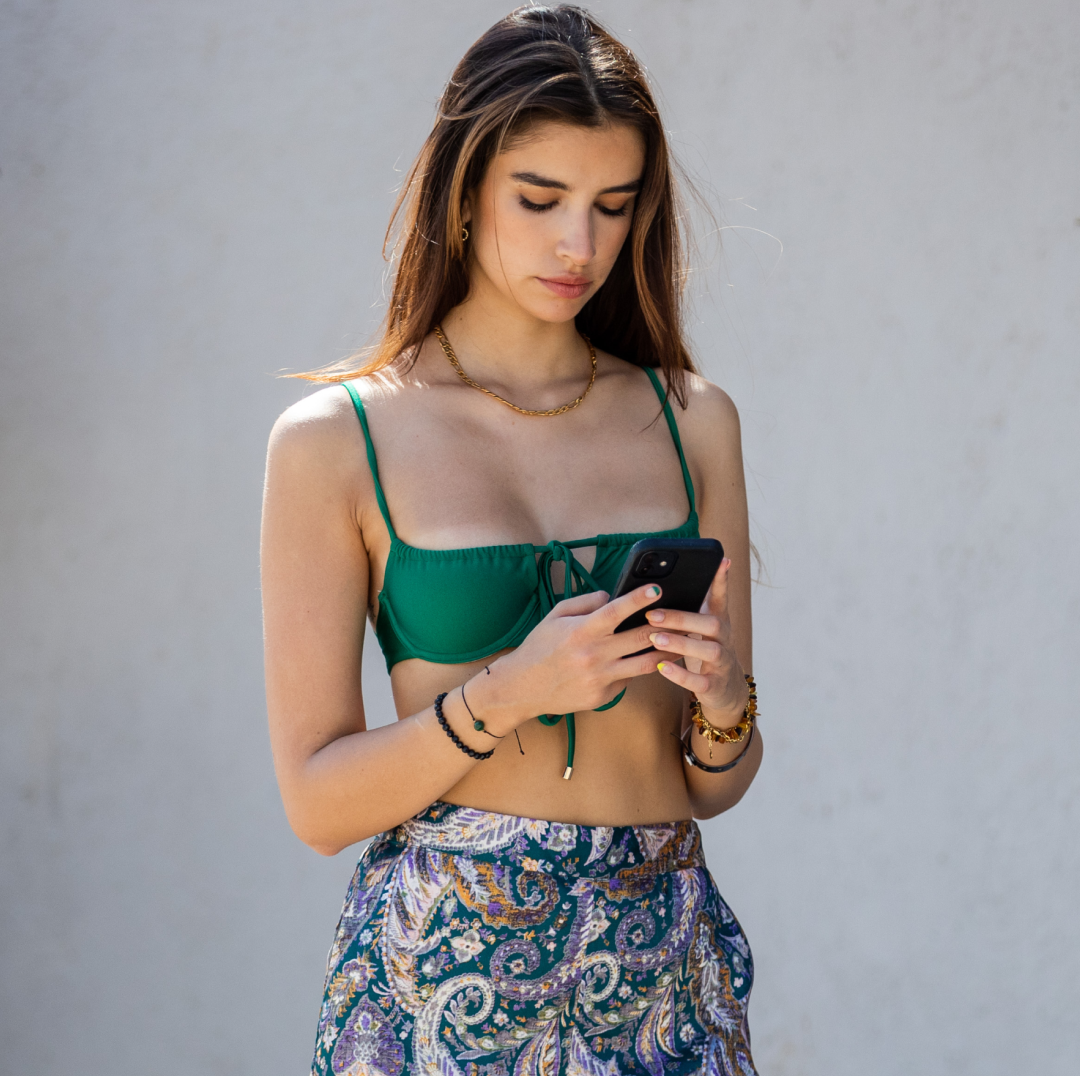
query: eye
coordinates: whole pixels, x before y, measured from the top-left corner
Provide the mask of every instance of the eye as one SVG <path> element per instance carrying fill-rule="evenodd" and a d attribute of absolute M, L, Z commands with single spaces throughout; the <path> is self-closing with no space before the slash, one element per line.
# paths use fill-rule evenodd
<path fill-rule="evenodd" d="M 557 204 L 557 200 L 547 203 L 540 204 L 529 201 L 523 195 L 519 195 L 519 202 L 522 207 L 533 212 L 542 213 L 552 208 Z"/>
<path fill-rule="evenodd" d="M 629 201 L 617 209 L 611 209 L 602 205 L 596 206 L 603 215 L 611 217 L 621 217 L 626 215 L 628 210 Z"/>

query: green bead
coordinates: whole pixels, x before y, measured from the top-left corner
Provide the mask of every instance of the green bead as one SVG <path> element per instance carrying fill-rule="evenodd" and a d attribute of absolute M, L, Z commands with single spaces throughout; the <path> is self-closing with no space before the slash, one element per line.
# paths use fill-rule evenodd
<path fill-rule="evenodd" d="M 480 720 L 474 720 L 473 726 L 476 731 L 484 731 L 485 727 L 484 723 Z"/>

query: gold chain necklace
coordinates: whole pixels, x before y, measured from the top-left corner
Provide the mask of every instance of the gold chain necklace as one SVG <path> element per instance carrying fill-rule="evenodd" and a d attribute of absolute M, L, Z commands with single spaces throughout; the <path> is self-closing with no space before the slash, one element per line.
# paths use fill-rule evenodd
<path fill-rule="evenodd" d="M 596 352 L 588 337 L 580 333 L 590 351 L 591 373 L 588 385 L 582 394 L 571 402 L 555 409 L 545 410 L 524 409 L 507 400 L 471 379 L 463 370 L 450 343 L 444 334 L 440 325 L 435 325 L 434 330 L 447 358 L 463 382 L 467 385 L 493 398 L 523 415 L 537 417 L 551 417 L 563 414 L 579 406 L 592 388 L 596 378 L 597 366 Z"/>

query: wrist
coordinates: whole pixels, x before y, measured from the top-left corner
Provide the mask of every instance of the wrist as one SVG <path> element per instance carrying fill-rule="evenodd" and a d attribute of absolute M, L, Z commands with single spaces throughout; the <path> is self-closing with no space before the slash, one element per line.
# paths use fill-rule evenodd
<path fill-rule="evenodd" d="M 465 683 L 463 687 L 467 700 L 470 722 L 482 724 L 481 735 L 484 730 L 500 738 L 512 732 L 521 724 L 533 715 L 521 703 L 521 692 L 517 690 L 512 677 L 507 675 L 507 670 L 496 662 L 487 666 Z"/>
<path fill-rule="evenodd" d="M 746 699 L 740 712 L 731 711 L 726 708 L 710 708 L 694 695 L 691 695 L 691 722 L 700 734 L 711 742 L 722 742 L 726 743 L 741 742 L 753 727 L 757 713 L 757 702 L 756 687 L 752 676 L 745 674 Z"/>
<path fill-rule="evenodd" d="M 703 700 L 698 699 L 698 703 L 702 714 L 709 723 L 715 727 L 727 729 L 736 725 L 743 719 L 746 707 L 720 706 L 714 706 Z"/>
<path fill-rule="evenodd" d="M 742 700 L 728 703 L 713 704 L 707 699 L 697 698 L 696 700 L 702 714 L 709 723 L 715 727 L 725 729 L 736 726 L 746 715 L 750 692 L 746 691 Z M 696 698 L 691 697 L 692 706 Z"/>
<path fill-rule="evenodd" d="M 467 708 L 462 702 L 460 689 L 455 688 L 448 692 L 440 693 L 436 698 L 433 705 L 437 721 L 445 734 L 460 751 L 477 761 L 481 761 L 491 757 L 494 748 L 487 745 L 480 745 L 474 742 L 482 738 L 470 725 Z"/>
<path fill-rule="evenodd" d="M 716 739 L 708 735 L 698 726 L 692 723 L 687 731 L 689 740 L 693 745 L 693 749 L 700 757 L 707 758 L 712 761 L 714 756 L 721 761 L 725 761 L 730 757 L 737 755 L 745 745 L 746 736 L 736 739 Z"/>

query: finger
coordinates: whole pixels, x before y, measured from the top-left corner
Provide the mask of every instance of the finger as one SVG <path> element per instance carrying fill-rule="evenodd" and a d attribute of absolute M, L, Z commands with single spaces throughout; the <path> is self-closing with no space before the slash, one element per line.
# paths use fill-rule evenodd
<path fill-rule="evenodd" d="M 595 641 L 593 645 L 597 646 L 597 653 L 606 660 L 615 661 L 627 656 L 643 651 L 653 652 L 653 645 L 649 636 L 656 631 L 650 625 L 646 624 L 640 627 L 612 633 Z M 654 663 L 660 658 L 655 658 Z"/>
<path fill-rule="evenodd" d="M 731 558 L 724 557 L 713 580 L 710 589 L 702 608 L 701 612 L 710 612 L 722 618 L 728 616 L 728 583 L 731 567 Z"/>
<path fill-rule="evenodd" d="M 724 655 L 724 649 L 719 643 L 711 639 L 697 639 L 678 634 L 652 632 L 649 636 L 649 640 L 656 650 L 716 665 L 720 663 Z"/>
<path fill-rule="evenodd" d="M 661 588 L 656 584 L 651 584 L 636 589 L 625 595 L 610 602 L 595 615 L 596 626 L 601 634 L 609 634 L 630 615 L 656 602 L 662 596 Z"/>
<path fill-rule="evenodd" d="M 557 603 L 548 615 L 553 617 L 576 616 L 588 615 L 597 611 L 607 604 L 608 594 L 602 590 L 573 596 Z"/>
<path fill-rule="evenodd" d="M 681 687 L 698 694 L 704 694 L 710 686 L 709 678 L 700 674 L 694 673 L 671 661 L 657 663 L 657 670 L 660 675 Z"/>
<path fill-rule="evenodd" d="M 652 656 L 652 663 L 656 664 L 660 659 L 656 649 L 649 641 L 649 628 L 647 623 L 644 628 L 636 628 L 631 631 L 614 632 L 598 642 L 597 646 L 599 655 L 609 661 L 617 661 L 623 658 L 628 658 L 645 651 Z"/>
<path fill-rule="evenodd" d="M 707 638 L 719 638 L 722 628 L 721 618 L 705 613 L 692 613 L 676 610 L 655 609 L 648 612 L 646 616 L 654 632 L 660 628 L 666 632 L 694 633 Z"/>
<path fill-rule="evenodd" d="M 628 656 L 614 661 L 610 667 L 609 674 L 611 679 L 630 679 L 645 675 L 649 675 L 657 671 L 658 660 L 662 657 L 656 651 L 650 648 L 646 653 Z"/>

